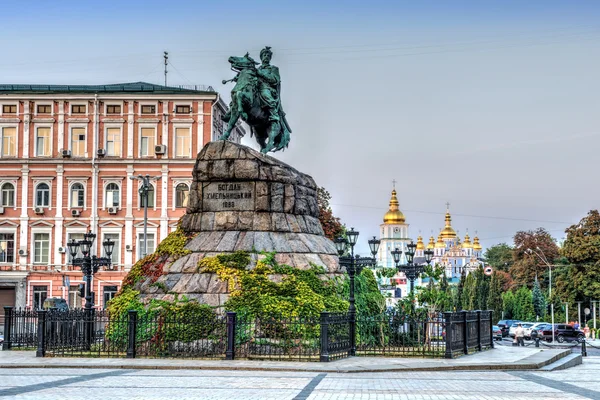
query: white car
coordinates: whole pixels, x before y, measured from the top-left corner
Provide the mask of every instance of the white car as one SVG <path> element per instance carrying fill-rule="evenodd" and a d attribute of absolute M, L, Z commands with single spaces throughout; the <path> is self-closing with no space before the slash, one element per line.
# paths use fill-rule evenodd
<path fill-rule="evenodd" d="M 531 337 L 531 332 L 534 330 L 536 330 L 543 325 L 545 325 L 548 323 L 544 322 L 538 322 L 531 325 L 533 326 L 527 327 L 524 324 L 524 336 L 526 339 L 530 339 Z"/>
<path fill-rule="evenodd" d="M 535 323 L 527 322 L 520 322 L 518 323 L 514 323 L 509 329 L 509 336 L 512 338 L 516 337 L 515 336 L 515 331 L 519 324 L 526 330 L 527 328 L 531 328 L 534 324 Z M 527 336 L 527 334 L 524 335 Z"/>

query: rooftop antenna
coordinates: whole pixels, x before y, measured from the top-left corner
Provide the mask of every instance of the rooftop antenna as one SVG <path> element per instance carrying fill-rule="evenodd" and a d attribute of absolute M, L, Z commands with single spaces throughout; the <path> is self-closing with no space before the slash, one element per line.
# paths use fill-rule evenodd
<path fill-rule="evenodd" d="M 164 51 L 164 85 L 167 86 L 167 76 L 168 72 L 167 68 L 168 62 L 168 52 L 166 51 Z"/>

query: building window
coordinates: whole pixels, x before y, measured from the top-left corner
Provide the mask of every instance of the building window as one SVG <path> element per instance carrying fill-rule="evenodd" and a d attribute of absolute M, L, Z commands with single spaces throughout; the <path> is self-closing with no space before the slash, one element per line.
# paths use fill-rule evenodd
<path fill-rule="evenodd" d="M 84 201 L 85 191 L 84 186 L 80 183 L 74 183 L 71 187 L 71 208 L 80 208 L 84 206 Z"/>
<path fill-rule="evenodd" d="M 37 185 L 36 189 L 35 206 L 38 207 L 49 207 L 50 205 L 50 189 L 48 184 L 44 183 L 41 183 Z"/>
<path fill-rule="evenodd" d="M 0 233 L 0 263 L 14 263 L 14 233 Z"/>
<path fill-rule="evenodd" d="M 86 112 L 86 105 L 72 105 L 71 108 L 71 114 L 85 114 Z"/>
<path fill-rule="evenodd" d="M 145 156 L 149 156 L 154 154 L 155 138 L 155 128 L 141 128 L 140 156 L 144 157 Z"/>
<path fill-rule="evenodd" d="M 146 250 L 146 254 L 150 254 L 154 253 L 155 249 L 155 243 L 154 234 L 152 233 L 148 233 L 148 238 L 146 244 L 147 248 Z M 142 232 L 138 237 L 138 259 L 141 259 L 143 257 L 144 239 L 144 235 Z"/>
<path fill-rule="evenodd" d="M 188 203 L 189 193 L 189 189 L 188 185 L 184 183 L 181 183 L 176 186 L 176 207 L 179 208 L 183 208 L 187 207 Z"/>
<path fill-rule="evenodd" d="M 85 128 L 72 128 L 71 133 L 71 147 L 72 155 L 81 157 L 85 156 L 86 150 L 86 137 Z"/>
<path fill-rule="evenodd" d="M 12 157 L 16 156 L 16 127 L 6 127 L 2 129 L 2 141 L 1 143 L 2 147 L 1 151 L 2 157 Z"/>
<path fill-rule="evenodd" d="M 106 113 L 109 114 L 121 114 L 121 105 L 107 105 Z"/>
<path fill-rule="evenodd" d="M 43 105 L 39 104 L 41 105 L 37 105 L 37 114 L 51 114 L 51 105 Z"/>
<path fill-rule="evenodd" d="M 106 191 L 105 206 L 108 207 L 119 207 L 120 201 L 120 191 L 119 186 L 115 183 L 109 183 L 106 187 Z"/>
<path fill-rule="evenodd" d="M 183 114 L 185 113 L 189 114 L 191 111 L 191 107 L 188 105 L 177 105 L 175 109 L 175 113 L 178 114 Z"/>
<path fill-rule="evenodd" d="M 155 205 L 155 194 L 154 185 L 150 184 L 147 191 L 148 207 L 152 209 Z M 141 189 L 139 192 L 140 196 L 139 197 L 139 201 L 140 207 L 144 207 L 145 205 L 145 198 L 146 196 L 142 193 Z"/>
<path fill-rule="evenodd" d="M 33 262 L 39 264 L 48 264 L 49 260 L 49 233 L 34 233 L 34 258 Z"/>
<path fill-rule="evenodd" d="M 120 262 L 120 235 L 117 233 L 105 233 L 104 236 L 102 243 L 103 242 L 107 239 L 111 239 L 114 243 L 113 252 L 111 256 L 111 261 L 113 265 L 118 265 Z M 106 254 L 104 253 L 104 249 L 101 251 L 103 252 L 103 256 L 106 257 Z"/>
<path fill-rule="evenodd" d="M 11 105 L 3 105 L 2 108 L 2 112 L 5 113 L 12 114 L 16 114 L 17 112 L 17 105 L 15 104 Z"/>
<path fill-rule="evenodd" d="M 50 127 L 38 127 L 36 131 L 36 156 L 50 156 Z"/>
<path fill-rule="evenodd" d="M 79 242 L 84 239 L 84 234 L 82 233 L 69 233 L 67 236 L 67 243 L 73 241 Z M 78 247 L 78 250 L 75 258 L 82 258 L 83 254 L 80 247 Z M 68 255 L 69 259 L 69 263 L 72 263 L 73 259 L 70 255 Z"/>
<path fill-rule="evenodd" d="M 154 105 L 142 105 L 141 108 L 141 114 L 156 114 L 156 106 Z"/>
<path fill-rule="evenodd" d="M 107 140 L 106 145 L 106 152 L 108 156 L 114 156 L 121 157 L 121 128 L 107 128 L 106 133 Z"/>
<path fill-rule="evenodd" d="M 108 302 L 113 298 L 114 298 L 118 290 L 118 286 L 104 286 L 103 289 L 103 300 L 104 300 L 103 304 L 103 308 L 106 309 L 107 305 Z"/>
<path fill-rule="evenodd" d="M 44 302 L 47 297 L 47 286 L 33 286 L 33 307 L 37 310 L 42 308 Z"/>
<path fill-rule="evenodd" d="M 191 136 L 189 128 L 175 128 L 175 142 L 176 152 L 175 157 L 191 157 Z"/>
<path fill-rule="evenodd" d="M 78 286 L 70 286 L 69 289 L 69 299 L 68 297 L 69 307 L 72 309 L 78 309 L 82 307 L 82 299 L 79 295 L 79 290 Z"/>
<path fill-rule="evenodd" d="M 13 184 L 11 183 L 4 183 L 1 188 L 2 202 L 2 207 L 14 207 L 15 193 L 15 188 Z"/>

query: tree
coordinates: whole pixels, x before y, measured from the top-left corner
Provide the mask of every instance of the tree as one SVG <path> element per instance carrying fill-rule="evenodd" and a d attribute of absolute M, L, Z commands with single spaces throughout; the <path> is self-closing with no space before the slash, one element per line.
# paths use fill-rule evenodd
<path fill-rule="evenodd" d="M 465 271 L 464 268 L 461 272 L 461 275 L 458 283 L 457 288 L 454 299 L 455 299 L 454 303 L 455 311 L 459 311 L 463 309 L 462 297 L 464 288 L 464 285 L 466 277 Z"/>
<path fill-rule="evenodd" d="M 513 249 L 507 243 L 501 243 L 490 247 L 485 251 L 484 256 L 485 261 L 486 265 L 490 265 L 496 271 L 500 270 L 503 271 L 508 271 L 509 268 L 513 261 Z"/>
<path fill-rule="evenodd" d="M 345 230 L 343 225 L 340 221 L 340 219 L 334 216 L 330 205 L 331 195 L 324 187 L 319 187 L 317 190 L 317 199 L 319 210 L 319 219 L 323 229 L 325 236 L 331 240 L 343 235 Z"/>
<path fill-rule="evenodd" d="M 504 315 L 499 318 L 507 319 L 510 319 L 515 318 L 514 312 L 515 306 L 515 297 L 512 291 L 508 291 L 503 293 L 502 298 L 503 303 Z"/>
<path fill-rule="evenodd" d="M 573 264 L 568 269 L 566 274 L 567 282 L 560 282 L 564 285 L 566 283 L 568 287 L 561 294 L 567 295 L 569 289 L 573 290 L 576 297 L 580 300 L 585 296 L 593 298 L 600 298 L 600 213 L 596 210 L 592 210 L 577 224 L 575 224 L 566 229 L 566 236 L 561 253 L 566 258 L 568 262 Z"/>
<path fill-rule="evenodd" d="M 462 308 L 464 310 L 473 310 L 475 306 L 476 292 L 476 282 L 475 277 L 473 273 L 470 273 L 466 275 L 462 294 L 461 298 Z"/>
<path fill-rule="evenodd" d="M 540 287 L 539 282 L 536 277 L 533 287 L 532 294 L 532 299 L 534 311 L 537 318 L 543 319 L 546 312 L 546 301 Z"/>
<path fill-rule="evenodd" d="M 474 309 L 478 310 L 482 310 L 486 308 L 488 295 L 489 295 L 489 278 L 485 275 L 484 271 L 483 266 L 479 266 L 479 268 L 474 272 L 475 278 L 475 294 L 473 303 Z"/>
<path fill-rule="evenodd" d="M 434 267 L 430 266 L 426 266 L 424 272 L 424 277 L 429 278 L 429 282 L 425 287 L 419 288 L 418 298 L 419 303 L 427 305 L 432 312 L 449 311 L 452 309 L 453 304 L 452 293 L 445 276 L 444 269 L 437 265 Z"/>
<path fill-rule="evenodd" d="M 502 318 L 503 303 L 502 296 L 503 291 L 502 286 L 502 282 L 498 271 L 495 271 L 492 275 L 490 283 L 490 287 L 489 294 L 487 298 L 487 310 L 493 310 L 493 316 L 496 321 Z"/>
<path fill-rule="evenodd" d="M 559 255 L 559 250 L 553 237 L 543 228 L 539 228 L 534 231 L 520 231 L 516 233 L 514 237 L 513 260 L 513 265 L 510 267 L 509 272 L 517 286 L 532 286 L 536 276 L 543 276 L 548 268 L 545 262 L 552 264 Z"/>
<path fill-rule="evenodd" d="M 520 288 L 519 288 L 515 294 L 515 303 L 513 316 L 514 318 L 526 321 L 535 319 L 535 315 L 533 303 L 532 298 L 532 291 L 526 286 L 524 285 Z"/>

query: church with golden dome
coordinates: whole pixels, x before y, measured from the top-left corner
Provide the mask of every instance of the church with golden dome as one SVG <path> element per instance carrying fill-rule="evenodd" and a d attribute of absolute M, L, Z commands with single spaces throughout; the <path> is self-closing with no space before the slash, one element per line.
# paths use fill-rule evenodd
<path fill-rule="evenodd" d="M 414 264 L 425 264 L 424 250 L 433 250 L 432 265 L 438 265 L 444 268 L 446 276 L 451 283 L 457 283 L 463 270 L 468 274 L 484 264 L 481 260 L 482 254 L 482 247 L 477 236 L 473 237 L 473 242 L 467 232 L 462 242 L 457 232 L 452 226 L 452 219 L 449 208 L 449 203 L 447 203 L 444 221 L 444 226 L 440 231 L 436 240 L 433 235 L 429 238 L 429 242 L 425 244 L 421 235 L 417 236 Z M 397 248 L 403 252 L 402 263 L 407 263 L 404 254 L 407 249 L 406 245 L 413 241 L 409 234 L 409 226 L 404 215 L 400 209 L 395 187 L 392 191 L 388 210 L 384 216 L 383 222 L 380 226 L 380 245 L 377 257 L 377 268 L 395 268 L 391 251 Z M 384 294 L 388 293 L 388 305 L 393 305 L 397 299 L 408 294 L 409 283 L 403 273 L 398 272 L 391 278 L 379 277 L 378 282 Z M 415 286 L 422 285 L 422 279 L 415 280 Z"/>

